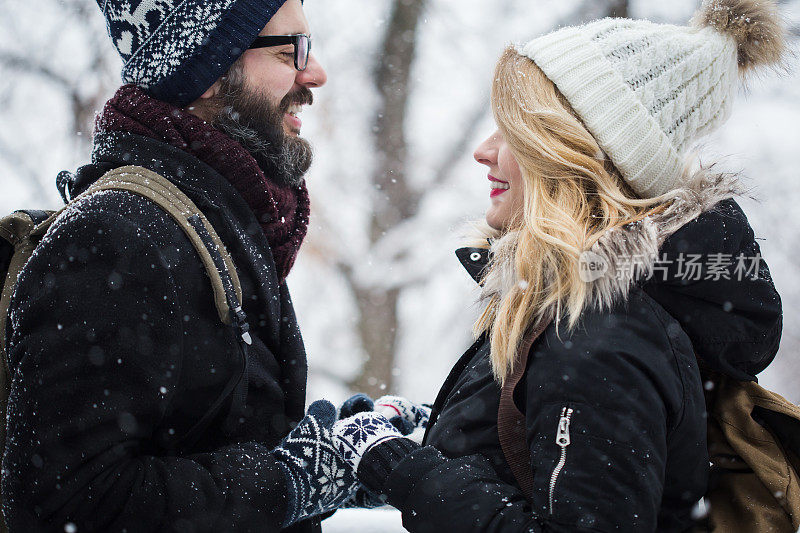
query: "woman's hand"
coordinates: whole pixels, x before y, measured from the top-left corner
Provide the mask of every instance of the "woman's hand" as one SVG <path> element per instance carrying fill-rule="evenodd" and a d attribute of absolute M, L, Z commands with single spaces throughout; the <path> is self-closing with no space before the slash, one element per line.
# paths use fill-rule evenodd
<path fill-rule="evenodd" d="M 366 461 L 368 471 L 374 470 L 375 466 L 369 464 L 377 461 L 388 472 L 393 461 L 397 461 L 404 455 L 418 448 L 417 444 L 406 438 L 402 434 L 386 417 L 374 411 L 362 411 L 335 423 L 331 431 L 334 444 L 339 454 L 350 466 L 361 484 L 352 497 L 345 503 L 345 507 L 375 508 L 386 504 L 387 496 L 381 489 L 384 481 L 381 476 L 367 475 L 366 479 L 361 479 L 358 475 L 358 470 L 363 458 L 372 451 L 372 455 Z"/>
<path fill-rule="evenodd" d="M 397 396 L 384 396 L 374 401 L 364 394 L 356 394 L 344 402 L 340 409 L 339 419 L 345 418 L 361 412 L 373 411 L 386 417 L 392 425 L 396 427 L 403 435 L 420 444 L 424 435 L 430 417 L 431 409 L 428 405 L 416 404 L 403 397 Z"/>
<path fill-rule="evenodd" d="M 383 442 L 397 438 L 405 437 L 386 417 L 374 411 L 364 411 L 338 421 L 333 426 L 331 430 L 334 445 L 342 458 L 349 464 L 353 471 L 357 472 L 361 458 L 373 447 Z"/>
<path fill-rule="evenodd" d="M 396 430 L 404 436 L 408 435 L 413 438 L 410 434 L 414 431 L 411 414 L 407 419 L 401 416 L 393 409 L 389 409 L 389 399 L 394 397 L 385 396 L 379 400 L 380 406 L 368 396 L 360 392 L 346 400 L 339 409 L 339 420 L 347 419 L 361 413 L 371 413 L 382 414 Z M 374 508 L 386 505 L 386 495 L 379 495 L 360 485 L 355 493 L 342 507 L 369 508 Z M 427 415 L 424 422 L 427 423 Z"/>

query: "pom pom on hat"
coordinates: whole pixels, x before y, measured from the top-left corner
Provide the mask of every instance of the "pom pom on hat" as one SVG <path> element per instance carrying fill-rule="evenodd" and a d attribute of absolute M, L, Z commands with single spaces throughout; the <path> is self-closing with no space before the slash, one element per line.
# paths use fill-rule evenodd
<path fill-rule="evenodd" d="M 733 38 L 738 46 L 738 62 L 740 73 L 746 73 L 760 66 L 773 66 L 779 64 L 786 50 L 785 34 L 777 6 L 772 0 L 704 0 L 702 7 L 692 21 L 697 26 L 708 26 Z"/>

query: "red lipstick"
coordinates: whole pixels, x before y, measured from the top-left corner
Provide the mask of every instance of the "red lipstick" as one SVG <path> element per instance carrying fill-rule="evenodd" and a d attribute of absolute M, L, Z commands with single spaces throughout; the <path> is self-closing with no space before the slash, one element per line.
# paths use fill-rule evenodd
<path fill-rule="evenodd" d="M 490 198 L 494 198 L 505 193 L 508 189 L 501 188 L 497 188 L 491 187 Z M 505 181 L 496 178 L 489 174 L 488 179 L 492 182 L 507 184 L 509 183 Z"/>

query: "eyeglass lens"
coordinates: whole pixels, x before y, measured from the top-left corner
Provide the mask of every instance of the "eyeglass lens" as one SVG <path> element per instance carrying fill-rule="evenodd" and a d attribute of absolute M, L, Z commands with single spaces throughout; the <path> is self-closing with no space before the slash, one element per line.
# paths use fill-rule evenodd
<path fill-rule="evenodd" d="M 309 38 L 304 35 L 300 35 L 297 40 L 296 45 L 296 68 L 301 71 L 306 69 L 308 63 L 308 59 L 310 47 Z"/>

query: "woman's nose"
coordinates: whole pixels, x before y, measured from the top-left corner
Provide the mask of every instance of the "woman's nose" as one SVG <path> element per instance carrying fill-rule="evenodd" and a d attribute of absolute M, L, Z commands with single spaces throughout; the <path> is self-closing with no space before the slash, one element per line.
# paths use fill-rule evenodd
<path fill-rule="evenodd" d="M 482 142 L 476 149 L 473 155 L 474 159 L 479 163 L 489 166 L 496 164 L 497 158 L 496 133 L 494 134 Z"/>

